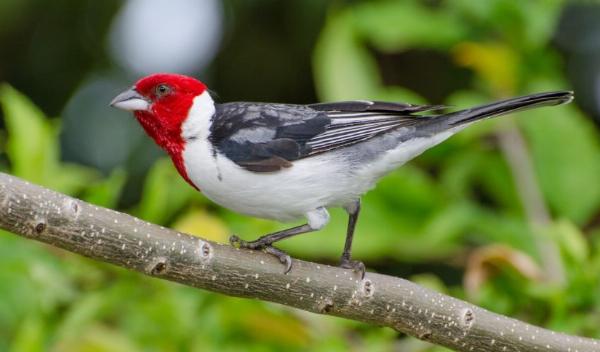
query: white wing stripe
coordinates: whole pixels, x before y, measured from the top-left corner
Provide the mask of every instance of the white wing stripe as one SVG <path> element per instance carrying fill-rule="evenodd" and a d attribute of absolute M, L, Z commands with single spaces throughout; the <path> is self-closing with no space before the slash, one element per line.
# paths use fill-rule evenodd
<path fill-rule="evenodd" d="M 390 129 L 389 126 L 385 126 L 376 128 L 361 132 L 363 133 L 346 134 L 339 136 L 331 136 L 331 137 L 318 140 L 311 140 L 306 144 L 312 147 L 318 147 L 331 144 L 335 144 L 337 142 L 343 142 L 372 136 L 380 132 L 385 131 Z"/>
<path fill-rule="evenodd" d="M 354 134 L 366 131 L 366 132 L 383 127 L 393 127 L 397 125 L 397 122 L 393 121 L 390 122 L 382 123 L 365 126 L 352 126 L 333 129 L 327 131 L 312 138 L 311 141 L 315 141 L 329 137 L 346 135 L 346 136 L 350 137 Z"/>
<path fill-rule="evenodd" d="M 359 112 L 355 113 L 339 112 L 328 112 L 327 115 L 331 118 L 355 118 L 366 117 L 375 116 L 384 117 L 384 116 L 388 117 L 394 114 L 384 114 L 380 112 Z"/>

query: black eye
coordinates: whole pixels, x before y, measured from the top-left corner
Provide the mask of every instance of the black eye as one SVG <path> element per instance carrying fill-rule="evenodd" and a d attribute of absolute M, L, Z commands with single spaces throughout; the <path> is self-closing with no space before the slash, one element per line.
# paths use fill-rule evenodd
<path fill-rule="evenodd" d="M 158 84 L 155 89 L 155 93 L 157 97 L 161 97 L 166 95 L 170 93 L 171 91 L 171 87 L 165 84 Z"/>

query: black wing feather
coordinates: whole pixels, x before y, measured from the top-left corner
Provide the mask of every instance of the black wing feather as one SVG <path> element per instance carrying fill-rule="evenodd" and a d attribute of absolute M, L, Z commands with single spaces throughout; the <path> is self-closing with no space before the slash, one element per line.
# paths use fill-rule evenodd
<path fill-rule="evenodd" d="M 278 104 L 243 103 L 218 104 L 211 128 L 210 140 L 216 148 L 234 162 L 250 171 L 259 172 L 268 172 L 277 171 L 292 166 L 291 161 L 299 159 L 307 155 L 307 142 L 316 135 L 325 131 L 330 119 L 324 114 L 302 106 Z"/>
<path fill-rule="evenodd" d="M 313 109 L 320 111 L 331 112 L 343 112 L 347 113 L 354 112 L 371 112 L 394 113 L 414 113 L 418 112 L 440 110 L 446 108 L 446 106 L 440 105 L 421 105 L 402 103 L 375 101 L 358 100 L 354 101 L 347 101 L 333 102 L 319 103 L 308 105 Z"/>
<path fill-rule="evenodd" d="M 395 128 L 411 125 L 426 118 L 418 118 L 410 113 L 420 112 L 438 108 L 437 106 L 413 105 L 409 104 L 361 101 L 346 101 L 348 102 L 313 104 L 307 106 L 279 104 L 243 103 L 230 103 L 217 105 L 217 111 L 213 120 L 210 139 L 220 152 L 239 165 L 253 172 L 269 172 L 276 171 L 292 166 L 291 161 L 314 155 L 360 142 Z"/>

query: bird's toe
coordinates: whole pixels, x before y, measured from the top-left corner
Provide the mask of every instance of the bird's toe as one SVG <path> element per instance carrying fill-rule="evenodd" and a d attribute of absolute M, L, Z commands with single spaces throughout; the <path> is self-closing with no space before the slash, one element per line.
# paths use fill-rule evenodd
<path fill-rule="evenodd" d="M 363 279 L 365 275 L 366 269 L 366 268 L 363 262 L 349 259 L 342 259 L 339 266 L 342 268 L 348 269 L 352 269 L 355 273 L 359 274 L 360 278 Z"/>
<path fill-rule="evenodd" d="M 292 265 L 292 260 L 290 255 L 285 252 L 281 250 L 271 246 L 268 246 L 264 248 L 265 252 L 270 254 L 273 255 L 278 258 L 281 263 L 284 264 L 284 274 L 288 274 L 291 269 Z"/>
<path fill-rule="evenodd" d="M 236 248 L 248 248 L 248 242 L 245 241 L 240 238 L 236 235 L 231 235 L 229 238 L 229 242 L 231 245 L 232 246 Z"/>

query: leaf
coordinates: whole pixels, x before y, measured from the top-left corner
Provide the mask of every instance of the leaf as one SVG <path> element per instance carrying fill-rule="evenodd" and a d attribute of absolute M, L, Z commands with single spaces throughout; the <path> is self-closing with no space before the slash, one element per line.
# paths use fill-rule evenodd
<path fill-rule="evenodd" d="M 495 271 L 504 267 L 508 267 L 515 270 L 524 277 L 533 280 L 540 280 L 543 274 L 540 268 L 532 258 L 523 252 L 516 250 L 504 245 L 492 245 L 479 248 L 469 255 L 464 281 L 465 289 L 469 295 L 474 296 L 482 285 L 492 276 L 494 275 Z"/>
<path fill-rule="evenodd" d="M 128 337 L 121 332 L 111 328 L 99 324 L 90 326 L 74 339 L 66 341 L 58 341 L 52 350 L 68 352 L 132 352 L 141 351 Z"/>
<path fill-rule="evenodd" d="M 554 236 L 564 256 L 573 262 L 582 265 L 586 263 L 590 256 L 590 247 L 586 239 L 580 229 L 579 229 L 571 222 L 565 219 L 555 222 L 550 230 Z"/>
<path fill-rule="evenodd" d="M 225 223 L 217 217 L 210 214 L 204 210 L 198 209 L 190 209 L 175 220 L 172 226 L 175 230 L 194 235 L 197 235 L 210 240 L 223 243 L 227 243 L 230 232 Z"/>
<path fill-rule="evenodd" d="M 197 194 L 197 191 L 187 184 L 177 172 L 169 159 L 160 159 L 154 165 L 148 173 L 144 186 L 142 198 L 135 212 L 136 215 L 145 220 L 160 224 L 164 224 L 174 216 L 189 201 L 194 198 L 201 199 Z"/>
<path fill-rule="evenodd" d="M 354 25 L 367 43 L 375 45 L 380 50 L 389 52 L 393 51 L 397 52 L 409 48 L 419 47 L 447 49 L 466 35 L 466 26 L 452 11 L 448 11 L 443 5 L 435 9 L 429 7 L 418 1 L 381 1 L 379 2 L 364 2 L 353 8 L 352 15 Z"/>
<path fill-rule="evenodd" d="M 578 224 L 586 223 L 600 206 L 600 187 L 598 187 L 598 175 L 600 175 L 600 138 L 591 121 L 584 117 L 576 111 L 574 106 L 564 106 L 532 110 L 528 113 L 528 117 L 518 120 L 528 140 L 538 179 L 545 198 L 556 213 L 569 219 Z"/>
<path fill-rule="evenodd" d="M 353 26 L 351 12 L 341 11 L 330 16 L 319 38 L 314 51 L 313 61 L 315 85 L 321 99 L 327 101 L 358 99 L 366 99 L 371 97 L 380 85 L 378 70 L 375 61 L 359 41 Z"/>
<path fill-rule="evenodd" d="M 9 349 L 9 352 L 40 352 L 45 351 L 44 340 L 46 333 L 43 318 L 34 314 L 30 315 L 22 321 Z"/>
<path fill-rule="evenodd" d="M 483 1 L 461 0 L 453 0 L 451 9 L 459 15 L 461 19 L 468 21 L 470 25 L 479 29 L 479 35 L 494 36 L 501 36 L 503 40 L 509 43 L 514 47 L 520 47 L 522 52 L 527 49 L 544 48 L 552 38 L 564 3 L 562 0 L 550 0 L 521 2 L 510 0 L 491 0 Z"/>
<path fill-rule="evenodd" d="M 97 319 L 100 314 L 100 312 L 108 300 L 107 295 L 103 292 L 98 292 L 96 293 L 86 294 L 70 304 L 68 310 L 63 314 L 63 318 L 61 322 L 54 333 L 58 341 L 66 342 L 78 339 L 87 328 Z"/>
<path fill-rule="evenodd" d="M 442 280 L 437 276 L 433 274 L 427 273 L 421 273 L 423 274 L 412 275 L 410 278 L 411 281 L 417 284 L 427 288 L 441 293 L 448 294 L 448 289 Z"/>
<path fill-rule="evenodd" d="M 126 172 L 121 169 L 115 169 L 108 178 L 95 182 L 88 186 L 83 194 L 82 199 L 93 204 L 109 208 L 115 208 L 126 180 Z"/>
<path fill-rule="evenodd" d="M 6 147 L 8 156 L 11 162 L 12 173 L 27 180 L 67 194 L 74 194 L 87 185 L 89 181 L 99 176 L 94 171 L 80 166 L 60 163 L 59 148 L 57 135 L 58 131 L 57 126 L 47 119 L 41 111 L 23 95 L 7 84 L 0 86 L 0 102 L 4 112 L 6 128 L 8 133 L 8 138 Z"/>
<path fill-rule="evenodd" d="M 259 341 L 275 345 L 288 347 L 285 349 L 291 349 L 308 346 L 313 338 L 310 333 L 309 326 L 304 320 L 297 316 L 292 315 L 289 310 L 284 307 L 280 308 L 269 304 L 250 304 L 246 301 L 237 299 L 227 299 L 227 310 L 224 305 L 220 307 L 223 323 L 227 329 L 238 330 L 244 340 Z"/>
<path fill-rule="evenodd" d="M 497 96 L 505 96 L 512 95 L 516 88 L 517 82 L 517 68 L 519 65 L 519 58 L 517 53 L 510 47 L 503 43 L 489 43 L 463 42 L 455 46 L 454 51 L 454 58 L 457 63 L 462 66 L 471 68 L 485 81 L 489 84 Z"/>

